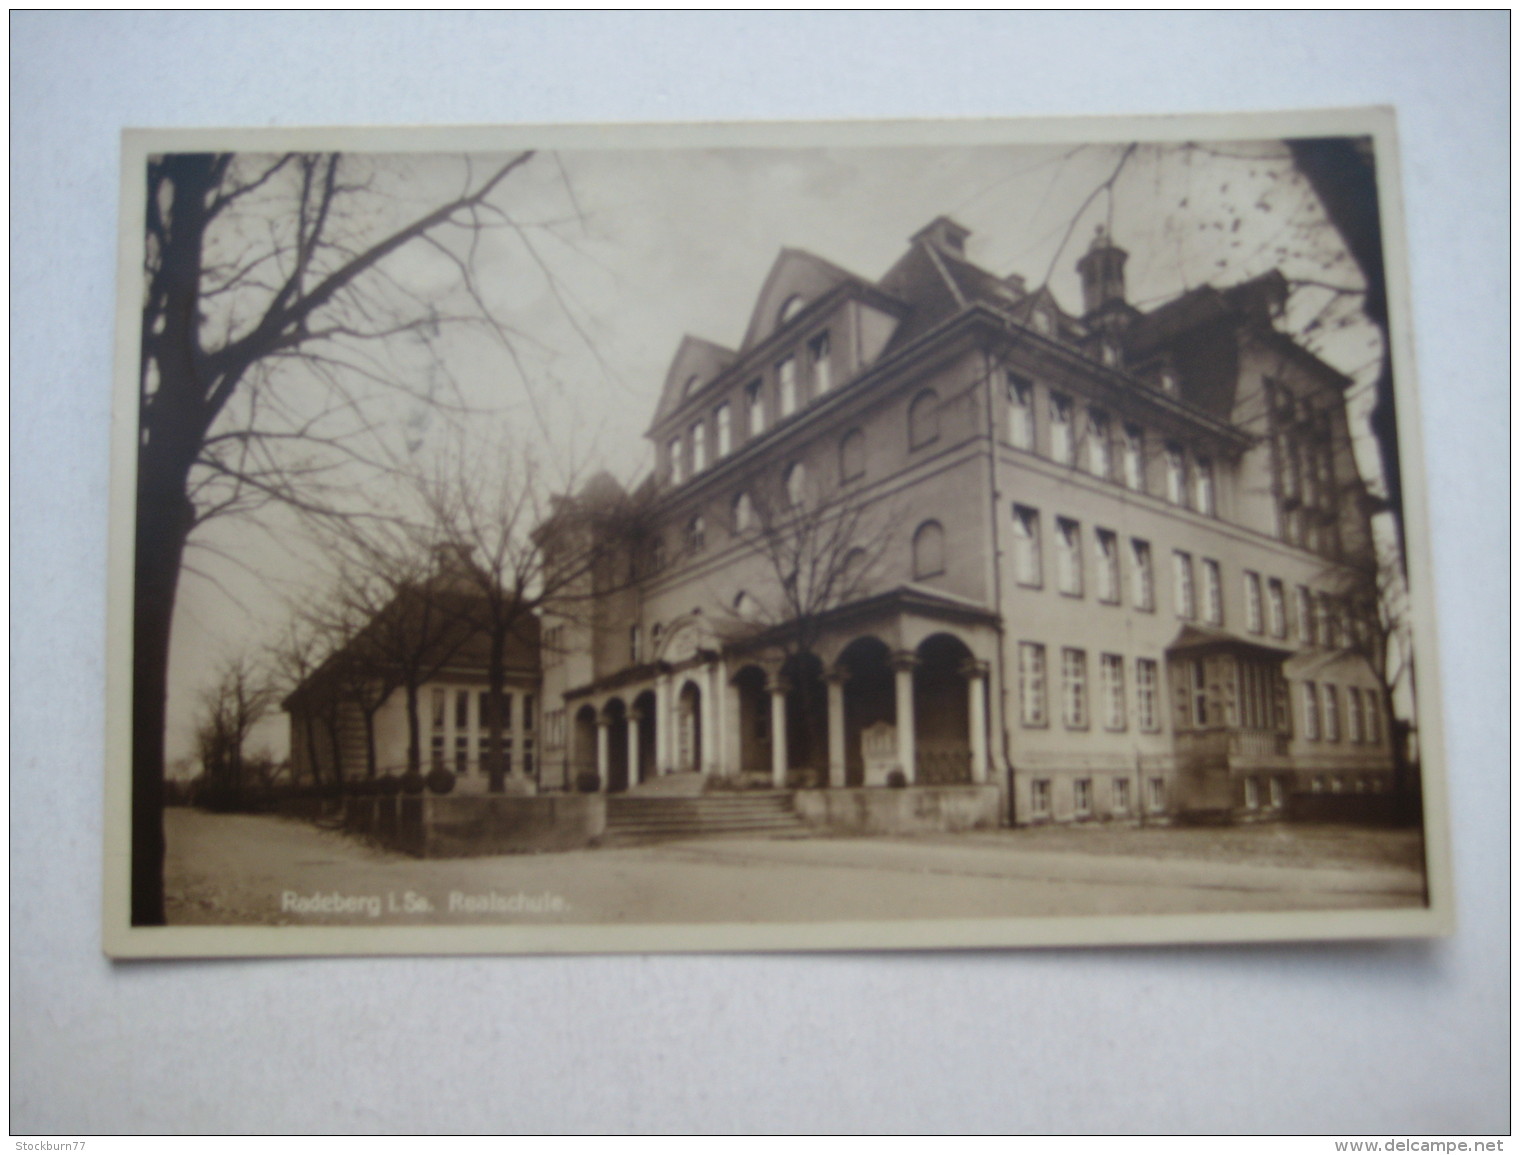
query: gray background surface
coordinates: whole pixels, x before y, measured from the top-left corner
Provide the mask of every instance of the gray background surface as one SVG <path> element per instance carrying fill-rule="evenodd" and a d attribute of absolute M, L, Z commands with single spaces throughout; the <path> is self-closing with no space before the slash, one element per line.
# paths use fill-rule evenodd
<path fill-rule="evenodd" d="M 1509 1129 L 1508 603 L 1508 14 L 709 15 L 25 14 L 12 15 L 11 1103 L 13 1132 L 320 1130 L 850 1130 L 1494 1132 Z M 1393 103 L 1399 112 L 1442 648 L 1459 934 L 1433 943 L 866 955 L 274 961 L 111 965 L 100 954 L 101 786 L 108 413 L 117 219 L 118 133 L 123 126 L 467 123 L 960 116 L 1244 110 Z"/>

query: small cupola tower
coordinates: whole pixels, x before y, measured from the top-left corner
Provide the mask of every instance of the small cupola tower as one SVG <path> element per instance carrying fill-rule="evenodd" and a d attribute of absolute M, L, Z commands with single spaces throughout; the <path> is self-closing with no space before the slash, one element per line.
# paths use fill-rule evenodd
<path fill-rule="evenodd" d="M 1100 223 L 1087 253 L 1075 264 L 1082 280 L 1085 312 L 1088 318 L 1116 307 L 1123 311 L 1127 305 L 1125 297 L 1124 269 L 1128 253 L 1113 243 Z"/>

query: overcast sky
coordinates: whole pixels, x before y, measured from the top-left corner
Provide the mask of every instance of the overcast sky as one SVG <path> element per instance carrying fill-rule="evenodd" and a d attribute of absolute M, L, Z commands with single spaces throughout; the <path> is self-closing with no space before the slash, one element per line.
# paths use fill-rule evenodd
<path fill-rule="evenodd" d="M 486 438 L 533 443 L 550 463 L 605 468 L 628 481 L 647 469 L 653 457 L 643 435 L 679 340 L 687 332 L 732 347 L 739 343 L 760 285 L 782 246 L 800 247 L 874 280 L 905 250 L 909 236 L 941 213 L 971 228 L 968 256 L 999 275 L 1021 272 L 1032 287 L 1046 280 L 1068 311 L 1081 312 L 1074 264 L 1102 222 L 1129 253 L 1129 299 L 1145 308 L 1202 283 L 1230 284 L 1278 266 L 1290 277 L 1355 286 L 1360 280 L 1324 223 L 1317 201 L 1286 161 L 1282 145 L 1215 144 L 1203 149 L 1146 145 L 1129 157 L 1110 194 L 1092 195 L 1120 163 L 1122 146 L 990 146 L 937 148 L 596 151 L 542 152 L 504 184 L 495 198 L 512 222 L 479 238 L 475 263 L 488 305 L 516 334 L 510 351 L 476 333 L 445 333 L 436 345 L 443 364 L 428 366 L 420 349 L 396 352 L 420 392 L 452 379 L 475 412 L 466 425 Z M 218 660 L 277 635 L 286 613 L 285 600 L 321 585 L 321 569 L 288 556 L 290 528 L 275 518 L 273 537 L 232 521 L 208 526 L 182 586 L 171 661 L 170 761 L 189 752 L 197 696 Z M 448 196 L 466 174 L 459 156 L 368 156 L 360 163 L 386 196 L 364 224 L 382 229 Z M 423 403 L 391 400 L 380 411 L 420 460 L 447 442 L 446 423 Z M 1366 386 L 1374 372 L 1377 344 L 1365 326 L 1312 335 L 1324 357 Z M 452 273 L 438 255 L 419 248 L 392 260 L 386 271 L 410 288 L 444 290 Z M 1297 295 L 1288 323 L 1302 329 L 1324 304 L 1326 293 L 1308 289 Z M 285 753 L 281 717 L 263 726 L 252 743 Z M 295 368 L 281 387 L 305 387 Z M 493 157 L 470 161 L 479 174 Z"/>

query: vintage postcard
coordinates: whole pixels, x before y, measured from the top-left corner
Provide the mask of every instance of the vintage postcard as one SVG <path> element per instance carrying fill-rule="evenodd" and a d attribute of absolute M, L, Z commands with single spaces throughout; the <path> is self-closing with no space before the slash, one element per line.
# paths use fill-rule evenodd
<path fill-rule="evenodd" d="M 925 948 L 1434 935 L 1452 929 L 1434 626 L 1392 112 L 1112 120 L 344 130 L 129 131 L 124 138 L 115 424 L 104 941 L 111 956 Z"/>

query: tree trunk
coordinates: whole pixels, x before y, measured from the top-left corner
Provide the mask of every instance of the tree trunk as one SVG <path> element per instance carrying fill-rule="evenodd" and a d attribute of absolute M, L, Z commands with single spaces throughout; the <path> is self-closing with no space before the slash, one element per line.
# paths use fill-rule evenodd
<path fill-rule="evenodd" d="M 134 635 L 132 720 L 131 919 L 134 926 L 164 925 L 164 848 L 163 817 L 167 691 L 171 628 L 183 552 L 193 515 L 180 478 L 178 492 L 155 477 L 145 462 L 140 464 L 134 581 Z"/>
<path fill-rule="evenodd" d="M 418 697 L 418 686 L 409 681 L 405 688 L 408 731 L 407 764 L 408 773 L 421 773 L 420 724 Z"/>
<path fill-rule="evenodd" d="M 365 732 L 365 775 L 367 779 L 374 779 L 378 773 L 378 757 L 375 730 L 375 710 L 361 710 Z"/>

